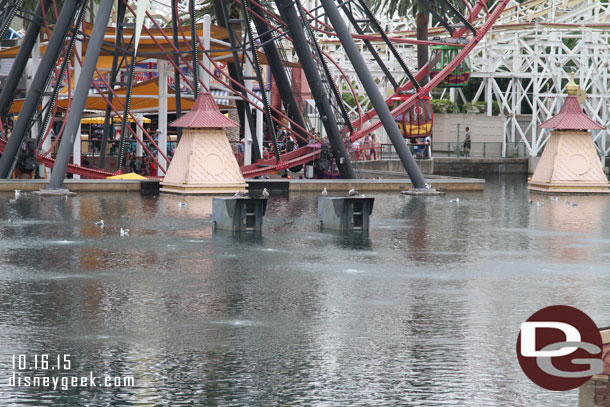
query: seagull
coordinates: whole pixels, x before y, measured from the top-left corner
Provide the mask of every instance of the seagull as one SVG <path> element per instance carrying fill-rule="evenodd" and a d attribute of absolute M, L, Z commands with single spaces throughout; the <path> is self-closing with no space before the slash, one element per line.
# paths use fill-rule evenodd
<path fill-rule="evenodd" d="M 179 202 L 178 205 L 180 208 L 183 208 L 187 207 L 187 203 L 185 202 Z"/>
<path fill-rule="evenodd" d="M 544 206 L 544 202 L 536 202 L 536 205 L 540 207 L 543 206 Z"/>
<path fill-rule="evenodd" d="M 94 223 L 97 224 L 95 225 L 102 227 L 104 227 L 104 223 L 103 219 Z"/>
<path fill-rule="evenodd" d="M 324 188 L 321 193 L 322 196 L 327 196 L 328 193 L 326 188 Z"/>
<path fill-rule="evenodd" d="M 355 196 L 360 195 L 358 191 L 352 188 L 352 189 L 349 190 L 348 193 L 349 196 Z"/>
<path fill-rule="evenodd" d="M 236 197 L 240 197 L 247 196 L 247 192 L 241 191 L 237 191 L 234 196 Z"/>
<path fill-rule="evenodd" d="M 129 229 L 126 229 L 120 228 L 120 236 L 129 236 Z"/>
<path fill-rule="evenodd" d="M 262 197 L 266 199 L 267 198 L 270 196 L 269 191 L 268 192 L 267 188 L 264 188 L 262 192 Z"/>
<path fill-rule="evenodd" d="M 570 203 L 570 201 L 566 199 L 564 202 L 564 203 L 569 205 Z"/>
<path fill-rule="evenodd" d="M 578 203 L 574 202 L 572 202 L 572 207 L 578 206 Z"/>
<path fill-rule="evenodd" d="M 21 196 L 22 191 L 17 189 L 13 192 L 15 193 L 15 198 L 17 198 Z"/>
<path fill-rule="evenodd" d="M 460 201 L 459 197 L 458 197 L 454 199 L 449 200 L 451 201 L 449 202 L 456 203 L 460 202 Z"/>
<path fill-rule="evenodd" d="M 551 201 L 555 202 L 558 201 L 558 197 L 551 197 Z"/>

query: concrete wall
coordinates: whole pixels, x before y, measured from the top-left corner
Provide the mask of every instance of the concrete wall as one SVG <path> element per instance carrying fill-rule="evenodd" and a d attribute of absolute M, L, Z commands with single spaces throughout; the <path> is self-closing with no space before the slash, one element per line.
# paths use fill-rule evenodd
<path fill-rule="evenodd" d="M 528 158 L 476 158 L 454 157 L 448 158 L 436 157 L 431 160 L 416 160 L 423 174 L 456 175 L 463 175 L 478 176 L 482 177 L 489 174 L 527 174 L 528 170 Z M 362 161 L 357 163 L 360 170 L 385 171 L 400 173 L 406 172 L 399 160 L 378 160 L 376 161 Z"/>
<path fill-rule="evenodd" d="M 528 170 L 528 158 L 442 158 L 438 157 L 434 159 L 434 173 L 445 175 L 466 175 L 479 177 L 488 174 L 527 174 Z"/>
<path fill-rule="evenodd" d="M 354 164 L 361 170 L 385 171 L 401 173 L 406 173 L 401 161 L 397 159 L 392 159 L 388 160 L 359 161 Z M 434 160 L 416 160 L 416 162 L 423 174 L 434 174 Z"/>
<path fill-rule="evenodd" d="M 454 143 L 457 142 L 457 128 L 459 123 L 460 133 L 459 137 L 460 143 L 464 141 L 465 135 L 465 128 L 470 126 L 471 132 L 471 140 L 473 143 L 482 142 L 497 142 L 502 143 L 504 136 L 504 116 L 488 116 L 484 114 L 459 114 L 438 113 L 434 114 L 433 135 L 433 142 L 450 142 Z"/>

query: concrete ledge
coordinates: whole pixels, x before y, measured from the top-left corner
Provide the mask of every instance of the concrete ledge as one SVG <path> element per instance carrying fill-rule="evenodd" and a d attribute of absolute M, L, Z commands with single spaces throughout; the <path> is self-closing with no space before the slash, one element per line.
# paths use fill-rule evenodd
<path fill-rule="evenodd" d="M 139 192 L 141 188 L 141 180 L 64 180 L 64 186 L 72 192 Z M 48 180 L 38 179 L 31 180 L 19 179 L 0 180 L 0 192 L 14 191 L 16 189 L 28 192 L 38 191 L 46 188 L 48 184 Z"/>
<path fill-rule="evenodd" d="M 388 160 L 378 160 L 360 161 L 354 162 L 354 168 L 361 170 L 366 170 L 385 171 L 396 172 L 405 174 L 406 172 L 400 160 L 396 159 L 390 159 Z M 416 162 L 423 174 L 434 174 L 434 159 L 429 160 L 416 160 Z"/>
<path fill-rule="evenodd" d="M 328 192 L 335 191 L 346 192 L 353 188 L 361 192 L 367 192 L 384 191 L 397 192 L 409 190 L 412 186 L 410 179 L 379 179 L 375 180 L 371 179 L 345 180 L 290 180 L 290 191 L 301 192 L 319 192 L 326 188 Z M 437 190 L 454 191 L 483 191 L 485 182 L 483 179 L 461 178 L 430 178 L 425 181 Z"/>
<path fill-rule="evenodd" d="M 187 184 L 179 184 L 175 183 L 161 182 L 160 192 L 187 195 L 233 195 L 238 192 L 246 192 L 247 183 L 227 183 L 223 184 L 219 183 L 197 184 L 185 183 Z"/>
<path fill-rule="evenodd" d="M 529 191 L 545 194 L 610 194 L 609 184 L 593 183 L 555 183 L 543 184 L 531 182 L 528 187 Z"/>
<path fill-rule="evenodd" d="M 528 158 L 477 158 L 455 157 L 434 157 L 434 174 L 449 174 L 453 175 L 462 174 L 475 174 L 475 176 L 483 176 L 489 174 L 527 174 L 528 170 Z"/>

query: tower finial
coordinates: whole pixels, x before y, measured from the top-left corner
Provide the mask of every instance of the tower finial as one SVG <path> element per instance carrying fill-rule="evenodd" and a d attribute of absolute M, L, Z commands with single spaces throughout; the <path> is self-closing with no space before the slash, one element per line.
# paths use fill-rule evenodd
<path fill-rule="evenodd" d="M 577 96 L 580 89 L 578 85 L 576 85 L 575 80 L 575 73 L 571 71 L 571 80 L 567 86 L 566 89 L 568 95 L 571 96 Z"/>

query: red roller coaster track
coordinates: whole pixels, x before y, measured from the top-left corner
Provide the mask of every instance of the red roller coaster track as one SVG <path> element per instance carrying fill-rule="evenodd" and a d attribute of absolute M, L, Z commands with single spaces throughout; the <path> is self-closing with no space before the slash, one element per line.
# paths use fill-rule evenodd
<path fill-rule="evenodd" d="M 405 111 L 419 99 L 425 96 L 462 62 L 487 33 L 507 6 L 510 0 L 498 0 L 490 13 L 486 6 L 486 0 L 477 0 L 473 7 L 467 7 L 469 11 L 468 21 L 472 23 L 479 21 L 483 21 L 457 55 L 444 69 L 425 85 L 411 95 L 391 112 L 396 116 Z M 310 162 L 319 155 L 319 150 L 309 146 L 305 146 L 281 155 L 278 161 L 274 158 L 260 160 L 254 164 L 242 166 L 242 172 L 245 177 L 255 177 L 304 164 Z M 375 118 L 376 114 L 375 110 L 368 110 L 352 123 L 355 132 L 350 137 L 351 142 L 369 134 L 382 126 L 379 120 L 366 123 Z M 84 167 L 70 164 L 67 172 L 93 179 L 102 179 L 119 173 Z M 413 89 L 413 84 L 409 81 L 386 100 L 388 107 L 402 92 Z M 39 162 L 50 168 L 54 166 L 54 159 L 42 155 L 36 151 L 36 157 Z M 416 80 L 421 81 L 428 73 L 427 64 L 415 74 Z M 280 125 L 282 119 L 287 120 L 296 126 L 290 119 L 277 109 L 271 109 L 281 118 L 273 118 Z M 229 82 L 238 88 L 242 86 L 220 70 L 226 78 L 225 85 L 230 89 Z M 456 38 L 463 36 L 466 31 L 466 27 L 455 31 L 452 36 Z M 339 70 L 342 75 L 347 78 L 346 74 L 341 70 L 340 66 L 327 55 L 325 55 Z M 246 100 L 254 109 L 261 109 L 254 101 Z M 0 139 L 0 152 L 4 151 L 6 141 Z M 258 96 L 247 90 L 250 97 L 260 100 Z M 483 20 L 478 17 L 483 10 L 487 18 Z M 268 22 L 269 27 L 281 33 L 278 28 Z M 144 27 L 149 36 L 154 39 L 153 33 L 148 29 Z M 159 43 L 158 45 L 162 52 L 169 55 Z M 186 35 L 180 26 L 182 37 L 186 40 Z M 166 38 L 167 43 L 173 48 L 173 43 Z M 211 73 L 201 62 L 201 68 Z M 271 14 L 281 25 L 286 25 Z M 368 39 L 375 39 L 375 36 L 364 36 Z M 155 20 L 151 19 L 156 26 L 160 29 Z M 215 68 L 217 63 L 210 59 Z M 397 38 L 396 42 L 405 42 Z M 354 35 L 355 39 L 363 36 Z M 241 92 L 235 94 L 241 97 Z M 151 140 L 153 139 L 146 133 Z"/>

